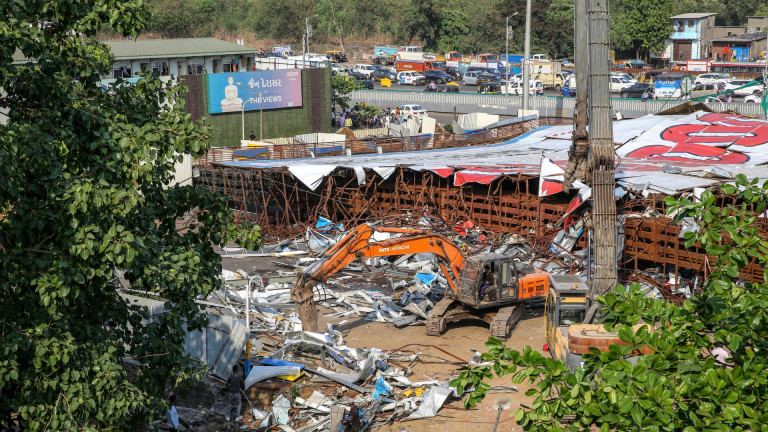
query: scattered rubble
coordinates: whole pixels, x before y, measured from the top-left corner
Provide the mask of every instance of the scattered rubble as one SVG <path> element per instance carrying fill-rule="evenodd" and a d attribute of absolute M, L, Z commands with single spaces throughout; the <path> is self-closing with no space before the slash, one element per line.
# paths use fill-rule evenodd
<path fill-rule="evenodd" d="M 251 369 L 245 381 L 244 391 L 246 412 L 242 421 L 231 424 L 222 420 L 224 397 L 217 396 L 212 406 L 179 409 L 191 429 L 212 422 L 248 430 L 280 429 L 286 432 L 340 431 L 375 430 L 383 424 L 434 417 L 448 400 L 460 397 L 446 380 L 412 381 L 413 368 L 416 363 L 440 363 L 460 366 L 480 363 L 479 355 L 467 360 L 436 346 L 429 346 L 431 354 L 412 349 L 428 347 L 413 343 L 387 352 L 377 348 L 353 348 L 346 345 L 342 333 L 329 324 L 325 333 L 304 332 L 291 297 L 291 288 L 297 280 L 296 270 L 311 265 L 322 251 L 336 243 L 345 232 L 343 225 L 323 219 L 300 236 L 268 245 L 257 251 L 226 249 L 219 252 L 227 258 L 274 257 L 272 264 L 279 269 L 274 276 L 254 276 L 243 270 L 222 272 L 222 289 L 197 302 L 239 320 L 244 320 L 248 303 L 250 334 L 250 351 L 246 357 Z M 432 254 L 412 254 L 391 258 L 368 258 L 351 265 L 314 289 L 314 296 L 328 318 L 343 319 L 338 325 L 358 319 L 393 324 L 396 328 L 423 325 L 435 304 L 442 299 L 448 286 Z M 426 226 L 448 237 L 470 254 L 493 252 L 511 257 L 523 265 L 533 266 L 557 274 L 576 274 L 586 278 L 592 265 L 583 236 L 590 215 L 573 212 L 560 230 L 553 228 L 549 245 L 531 245 L 515 235 L 495 236 L 482 230 L 469 221 L 453 227 L 440 226 L 440 222 L 426 216 L 419 219 L 417 226 Z M 662 296 L 678 300 L 691 295 L 694 289 L 683 277 L 673 290 L 668 277 L 651 271 L 634 272 L 629 279 L 646 287 L 650 296 Z M 516 391 L 515 387 L 503 387 L 503 391 Z"/>

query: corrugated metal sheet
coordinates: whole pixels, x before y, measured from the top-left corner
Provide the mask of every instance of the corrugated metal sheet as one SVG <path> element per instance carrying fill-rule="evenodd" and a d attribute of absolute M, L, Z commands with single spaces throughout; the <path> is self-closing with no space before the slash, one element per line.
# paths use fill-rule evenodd
<path fill-rule="evenodd" d="M 238 360 L 245 347 L 247 333 L 244 321 L 235 319 L 231 317 L 212 313 L 208 313 L 209 323 L 205 329 L 188 332 L 185 340 L 184 353 L 200 361 L 209 367 L 210 372 L 223 379 L 227 379 L 231 373 L 232 367 Z M 164 302 L 121 293 L 121 296 L 133 304 L 147 307 L 151 318 L 165 312 Z"/>
<path fill-rule="evenodd" d="M 166 58 L 245 54 L 254 54 L 257 49 L 240 45 L 211 37 L 209 38 L 150 39 L 144 40 L 133 40 L 105 41 L 104 43 L 110 46 L 116 60 L 151 58 Z"/>

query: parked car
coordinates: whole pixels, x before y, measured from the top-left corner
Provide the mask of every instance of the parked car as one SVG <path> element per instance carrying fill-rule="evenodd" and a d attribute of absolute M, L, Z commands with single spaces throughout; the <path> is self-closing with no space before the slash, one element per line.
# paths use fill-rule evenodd
<path fill-rule="evenodd" d="M 354 79 L 361 81 L 367 80 L 370 79 L 368 75 L 362 72 L 357 69 L 353 69 L 348 72 L 348 76 Z"/>
<path fill-rule="evenodd" d="M 384 66 L 380 65 L 374 65 L 376 69 L 370 76 L 372 80 L 377 80 L 379 81 L 384 78 L 390 79 L 393 82 L 397 80 L 397 74 L 390 69 Z"/>
<path fill-rule="evenodd" d="M 763 84 L 756 81 L 755 83 L 746 87 L 734 90 L 734 95 L 739 96 L 744 96 L 753 95 L 759 93 L 763 91 Z"/>
<path fill-rule="evenodd" d="M 426 79 L 423 75 L 418 72 L 414 71 L 404 71 L 397 74 L 397 83 L 405 85 L 405 84 L 412 85 L 423 85 L 426 83 Z"/>
<path fill-rule="evenodd" d="M 476 71 L 468 71 L 463 75 L 462 80 L 462 84 L 465 85 L 476 85 L 478 84 L 477 79 L 480 74 L 481 76 L 481 73 Z"/>
<path fill-rule="evenodd" d="M 725 91 L 725 84 L 721 82 L 714 82 L 716 83 L 700 84 L 694 85 L 691 91 L 691 97 L 693 98 L 705 96 L 716 95 L 724 91 Z"/>
<path fill-rule="evenodd" d="M 344 76 L 350 76 L 350 73 L 352 73 L 352 70 L 346 67 L 339 66 L 337 67 L 332 68 L 332 73 L 333 75 Z"/>
<path fill-rule="evenodd" d="M 737 88 L 741 87 L 751 82 L 751 80 L 735 79 L 731 80 L 730 80 L 723 82 L 726 91 L 733 90 Z"/>
<path fill-rule="evenodd" d="M 500 81 L 495 83 L 484 83 L 478 84 L 477 89 L 477 93 L 494 94 L 501 94 L 503 85 Z"/>
<path fill-rule="evenodd" d="M 639 81 L 629 74 L 625 73 L 619 73 L 615 72 L 610 75 L 613 77 L 617 77 L 624 78 L 628 81 L 633 85 L 639 83 L 637 82 Z"/>
<path fill-rule="evenodd" d="M 361 73 L 365 74 L 369 79 L 371 75 L 371 74 L 378 69 L 373 65 L 359 64 L 355 64 L 354 69 Z"/>
<path fill-rule="evenodd" d="M 477 77 L 477 83 L 478 85 L 485 84 L 502 84 L 503 82 L 502 78 L 500 76 L 492 74 L 482 74 Z"/>
<path fill-rule="evenodd" d="M 430 85 L 425 88 L 425 92 L 453 92 L 458 93 L 460 88 L 456 85 L 450 85 L 442 84 L 440 85 L 436 85 L 436 86 L 433 90 Z"/>
<path fill-rule="evenodd" d="M 500 74 L 498 69 L 490 68 L 479 66 L 470 66 L 470 68 L 466 70 L 468 71 L 466 72 L 472 72 L 487 73 L 491 74 L 498 75 Z"/>
<path fill-rule="evenodd" d="M 744 103 L 761 103 L 762 99 L 762 91 L 744 97 Z"/>
<path fill-rule="evenodd" d="M 641 98 L 644 93 L 649 93 L 652 95 L 654 91 L 654 85 L 647 83 L 637 83 L 621 91 L 620 98 Z"/>
<path fill-rule="evenodd" d="M 454 77 L 444 71 L 440 70 L 429 70 L 424 72 L 423 76 L 424 75 L 427 83 L 434 82 L 438 84 L 442 84 L 453 81 Z"/>
<path fill-rule="evenodd" d="M 453 80 L 457 81 L 461 80 L 461 79 L 463 75 L 456 67 L 447 67 L 446 69 L 446 73 L 447 73 L 453 77 Z"/>
<path fill-rule="evenodd" d="M 610 79 L 610 91 L 614 93 L 619 93 L 625 89 L 632 86 L 632 83 L 625 78 L 621 77 L 611 76 Z"/>
<path fill-rule="evenodd" d="M 519 82 L 510 83 L 502 87 L 502 93 L 507 94 L 518 95 L 522 95 L 524 86 L 522 82 L 518 81 Z M 540 80 L 531 80 L 529 83 L 529 94 L 543 94 L 544 91 L 543 84 Z"/>
<path fill-rule="evenodd" d="M 422 106 L 414 104 L 409 104 L 407 105 L 403 105 L 396 108 L 390 112 L 396 116 L 402 114 L 404 119 L 413 118 L 422 118 L 427 116 L 427 112 Z"/>
<path fill-rule="evenodd" d="M 693 83 L 697 85 L 700 84 L 710 84 L 718 82 L 723 82 L 728 80 L 732 78 L 729 74 L 721 73 L 708 73 L 706 74 L 702 74 L 696 77 Z"/>

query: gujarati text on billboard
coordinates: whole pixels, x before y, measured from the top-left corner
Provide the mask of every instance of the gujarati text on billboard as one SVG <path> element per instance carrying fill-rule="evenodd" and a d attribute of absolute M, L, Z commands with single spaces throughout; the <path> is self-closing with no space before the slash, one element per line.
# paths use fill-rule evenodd
<path fill-rule="evenodd" d="M 255 71 L 207 74 L 208 96 L 208 112 L 212 114 L 232 112 L 253 111 L 282 108 L 302 106 L 301 70 L 297 69 L 286 69 L 282 70 Z"/>

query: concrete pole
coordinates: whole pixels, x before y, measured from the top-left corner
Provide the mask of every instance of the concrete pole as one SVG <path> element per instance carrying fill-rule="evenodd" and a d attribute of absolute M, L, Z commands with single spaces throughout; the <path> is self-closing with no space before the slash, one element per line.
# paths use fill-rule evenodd
<path fill-rule="evenodd" d="M 529 109 L 529 99 L 530 77 L 530 56 L 531 12 L 531 0 L 526 0 L 526 10 L 525 33 L 524 46 L 523 73 L 523 87 L 522 91 L 523 95 L 523 111 L 527 113 Z"/>
<path fill-rule="evenodd" d="M 589 86 L 590 111 L 589 118 L 590 166 L 592 174 L 593 226 L 595 272 L 592 285 L 592 300 L 614 288 L 617 283 L 617 221 L 616 214 L 614 166 L 614 150 L 611 107 L 609 49 L 609 19 L 608 0 L 588 0 L 589 32 L 589 65 L 590 69 Z"/>
<path fill-rule="evenodd" d="M 589 69 L 587 44 L 588 40 L 587 7 L 587 0 L 575 0 L 574 7 L 574 32 L 575 36 L 574 47 L 576 88 L 576 97 L 574 139 L 582 139 L 587 137 L 587 92 Z"/>
<path fill-rule="evenodd" d="M 568 163 L 564 179 L 564 190 L 567 192 L 576 180 L 585 180 L 589 183 L 591 176 L 588 164 L 589 144 L 587 133 L 587 111 L 588 107 L 587 94 L 589 70 L 587 43 L 588 43 L 587 0 L 574 0 L 574 42 L 575 74 L 568 79 L 576 81 L 576 102 L 574 110 L 574 124 L 573 141 L 569 153 Z"/>

